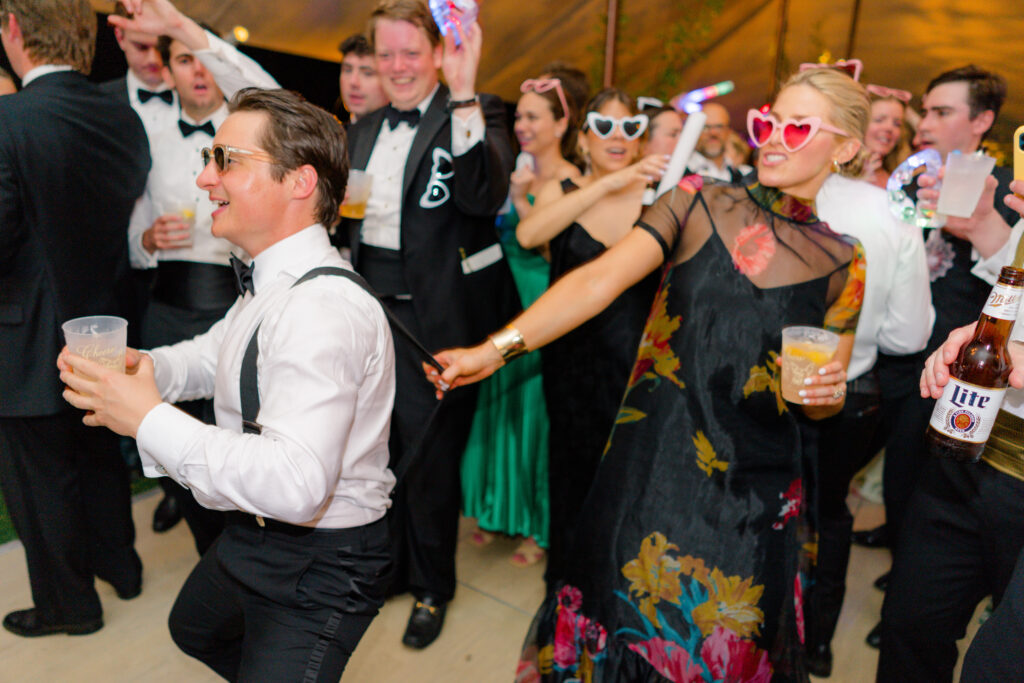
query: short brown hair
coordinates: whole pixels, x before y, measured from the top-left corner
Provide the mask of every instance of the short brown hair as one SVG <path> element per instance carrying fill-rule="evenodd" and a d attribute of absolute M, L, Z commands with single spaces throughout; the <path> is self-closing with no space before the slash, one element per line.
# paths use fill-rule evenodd
<path fill-rule="evenodd" d="M 38 65 L 47 64 L 68 64 L 85 75 L 90 72 L 94 55 L 97 27 L 96 16 L 88 0 L 0 0 L 0 26 L 6 27 L 9 14 L 14 14 L 23 33 L 25 50 L 29 58 Z"/>
<path fill-rule="evenodd" d="M 998 115 L 1007 95 L 1007 84 L 1005 78 L 998 74 L 980 68 L 972 63 L 943 73 L 933 79 L 927 86 L 926 93 L 930 92 L 936 87 L 945 83 L 966 82 L 968 89 L 968 102 L 971 120 L 975 118 L 984 111 L 992 110 L 994 116 L 993 121 Z"/>
<path fill-rule="evenodd" d="M 424 30 L 432 46 L 437 47 L 441 41 L 440 31 L 434 21 L 426 2 L 422 0 L 379 0 L 367 24 L 366 36 L 370 43 L 371 47 L 375 47 L 375 29 L 377 21 L 384 19 L 396 21 L 406 21 Z"/>
<path fill-rule="evenodd" d="M 364 34 L 359 33 L 350 36 L 340 43 L 338 48 L 343 57 L 352 54 L 359 57 L 371 57 L 375 55 L 369 41 Z"/>
<path fill-rule="evenodd" d="M 229 112 L 265 112 L 269 117 L 259 133 L 259 143 L 274 159 L 271 169 L 273 179 L 279 183 L 288 172 L 308 164 L 316 170 L 318 177 L 317 221 L 329 228 L 338 221 L 339 206 L 347 183 L 349 167 L 346 136 L 341 123 L 329 113 L 311 104 L 297 93 L 281 89 L 269 90 L 250 87 L 238 91 L 229 103 Z"/>

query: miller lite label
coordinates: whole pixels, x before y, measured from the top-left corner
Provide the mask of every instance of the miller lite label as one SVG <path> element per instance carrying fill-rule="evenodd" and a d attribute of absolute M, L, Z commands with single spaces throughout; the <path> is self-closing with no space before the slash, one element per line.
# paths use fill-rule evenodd
<path fill-rule="evenodd" d="M 993 288 L 982 313 L 984 315 L 1003 320 L 1015 321 L 1024 291 L 1022 287 L 1006 284 L 1000 281 Z"/>
<path fill-rule="evenodd" d="M 936 403 L 930 421 L 930 426 L 939 433 L 963 442 L 982 444 L 986 442 L 1001 406 L 1006 388 L 987 388 L 961 381 L 951 377 L 941 396 Z"/>

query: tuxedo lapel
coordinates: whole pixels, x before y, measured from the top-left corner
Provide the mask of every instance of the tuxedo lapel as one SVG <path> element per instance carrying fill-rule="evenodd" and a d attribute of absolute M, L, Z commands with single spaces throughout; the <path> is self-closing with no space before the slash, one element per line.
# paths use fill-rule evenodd
<path fill-rule="evenodd" d="M 384 119 L 383 108 L 382 108 L 368 115 L 368 123 L 369 133 L 357 137 L 356 143 L 350 151 L 350 166 L 354 169 L 365 170 Z"/>
<path fill-rule="evenodd" d="M 441 85 L 421 119 L 404 169 L 402 198 L 404 202 L 423 157 L 432 144 L 436 136 L 441 129 L 449 120 L 450 115 L 445 110 L 448 94 L 447 88 Z"/>

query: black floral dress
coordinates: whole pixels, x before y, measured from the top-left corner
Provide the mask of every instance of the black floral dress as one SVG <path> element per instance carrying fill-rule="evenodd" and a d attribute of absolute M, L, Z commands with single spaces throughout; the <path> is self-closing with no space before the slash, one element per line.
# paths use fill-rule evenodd
<path fill-rule="evenodd" d="M 802 592 L 814 546 L 804 521 L 804 457 L 797 417 L 780 397 L 776 362 L 784 325 L 820 325 L 848 335 L 854 332 L 862 298 L 865 263 L 858 243 L 833 233 L 815 218 L 812 208 L 769 188 L 720 185 L 703 188 L 692 176 L 646 211 L 638 224 L 662 244 L 667 264 L 607 450 L 579 516 L 563 585 L 541 606 L 525 645 L 517 681 L 806 681 L 802 657 Z"/>

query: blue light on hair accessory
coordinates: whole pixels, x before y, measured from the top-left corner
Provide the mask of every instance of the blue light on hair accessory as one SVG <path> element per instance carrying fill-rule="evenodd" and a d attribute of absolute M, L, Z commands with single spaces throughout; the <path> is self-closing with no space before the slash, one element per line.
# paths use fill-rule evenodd
<path fill-rule="evenodd" d="M 477 19 L 478 11 L 477 3 L 473 0 L 429 0 L 429 8 L 441 34 L 446 36 L 450 31 L 455 38 L 456 45 L 460 45 L 462 41 L 459 37 L 457 27 L 467 26 Z"/>
<path fill-rule="evenodd" d="M 925 174 L 938 178 L 938 174 L 942 164 L 941 154 L 931 147 L 913 154 L 897 167 L 888 179 L 886 187 L 888 193 L 890 210 L 896 217 L 905 222 L 911 223 L 923 228 L 939 228 L 944 224 L 944 217 L 931 210 L 922 209 L 914 200 L 909 197 L 904 188 L 912 182 L 917 175 L 917 171 L 923 166 Z M 933 189 L 940 189 L 938 182 Z"/>

